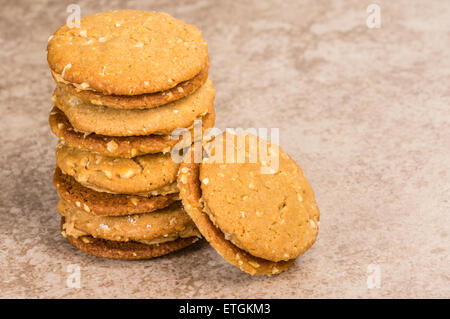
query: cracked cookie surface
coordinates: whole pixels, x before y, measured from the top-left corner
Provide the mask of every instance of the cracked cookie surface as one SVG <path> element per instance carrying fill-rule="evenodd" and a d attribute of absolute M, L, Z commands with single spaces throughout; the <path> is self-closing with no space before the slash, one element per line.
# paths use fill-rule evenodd
<path fill-rule="evenodd" d="M 70 28 L 66 25 L 61 26 L 50 39 L 47 48 L 47 59 L 50 67 L 58 81 L 71 83 L 81 90 L 94 90 L 105 94 L 126 95 L 136 95 L 163 91 L 173 88 L 179 83 L 194 78 L 208 62 L 207 44 L 198 28 L 176 19 L 165 13 L 133 10 L 119 10 L 99 13 L 83 17 L 80 21 L 80 27 Z"/>
<path fill-rule="evenodd" d="M 122 194 L 153 195 L 163 195 L 177 192 L 176 179 L 179 164 L 173 161 L 170 153 L 165 154 L 159 153 L 140 156 L 129 159 L 125 158 L 112 157 L 100 155 L 59 144 L 56 150 L 56 163 L 63 173 L 73 176 L 77 182 L 94 190 Z"/>

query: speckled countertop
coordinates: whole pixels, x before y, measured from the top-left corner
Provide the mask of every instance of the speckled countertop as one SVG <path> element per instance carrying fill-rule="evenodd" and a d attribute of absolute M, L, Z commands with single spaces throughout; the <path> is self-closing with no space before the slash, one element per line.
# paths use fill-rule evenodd
<path fill-rule="evenodd" d="M 280 145 L 302 166 L 314 189 L 321 212 L 319 240 L 289 271 L 274 277 L 251 277 L 226 263 L 204 242 L 165 258 L 136 262 L 111 261 L 88 256 L 70 245 L 59 233 L 59 218 L 55 208 L 57 196 L 52 184 L 56 138 L 50 132 L 47 121 L 53 84 L 46 62 L 46 40 L 67 18 L 66 6 L 74 1 L 31 1 L 1 1 L 0 24 L 0 166 L 0 297 L 127 297 L 131 298 L 198 297 L 278 297 L 295 298 L 342 297 L 450 297 L 450 58 L 450 1 L 378 1 L 381 11 L 381 27 L 371 29 L 366 26 L 368 1 L 146 1 L 79 1 L 83 15 L 119 8 L 129 8 L 164 11 L 200 27 L 209 43 L 212 76 L 216 91 L 217 127 L 280 127 Z M 73 288 L 67 281 L 78 266 L 80 271 L 80 288 Z"/>

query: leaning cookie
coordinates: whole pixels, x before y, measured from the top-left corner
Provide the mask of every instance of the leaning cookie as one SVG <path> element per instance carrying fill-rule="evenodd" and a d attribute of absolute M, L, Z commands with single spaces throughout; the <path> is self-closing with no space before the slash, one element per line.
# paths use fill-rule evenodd
<path fill-rule="evenodd" d="M 73 206 L 95 215 L 102 216 L 120 216 L 134 214 L 142 214 L 158 210 L 167 207 L 179 199 L 179 194 L 171 194 L 147 197 L 141 196 L 136 196 L 120 194 L 114 194 L 103 192 L 99 192 L 86 187 L 77 182 L 72 176 L 65 174 L 57 167 L 55 169 L 53 182 L 59 196 L 63 200 Z"/>
<path fill-rule="evenodd" d="M 170 135 L 157 135 L 153 134 L 149 135 L 121 137 L 122 136 L 109 136 L 92 133 L 86 133 L 75 130 L 72 126 L 63 112 L 55 106 L 50 113 L 49 118 L 49 122 L 52 132 L 62 141 L 68 146 L 95 153 L 109 156 L 129 158 L 147 154 L 162 153 L 166 153 L 171 151 L 172 147 L 181 141 L 182 137 L 175 139 L 171 139 Z M 212 106 L 207 114 L 202 117 L 202 129 L 203 133 L 214 126 L 215 118 L 215 111 Z M 194 134 L 194 127 L 190 130 L 192 142 L 197 138 Z"/>
<path fill-rule="evenodd" d="M 312 191 L 300 168 L 289 156 L 273 145 L 266 144 L 272 151 L 271 156 L 264 160 L 249 161 L 256 150 L 262 150 L 259 138 L 249 135 L 243 136 L 244 145 L 238 145 L 238 136 L 233 134 L 225 134 L 215 139 L 214 145 L 205 145 L 211 157 L 200 163 L 181 163 L 178 179 L 178 184 L 184 207 L 202 234 L 227 261 L 249 274 L 276 274 L 289 268 L 297 257 L 306 251 L 314 242 L 318 233 L 319 211 Z M 225 143 L 235 152 L 234 159 L 225 161 L 221 154 L 226 154 Z M 240 150 L 244 154 L 245 162 L 237 161 Z M 253 141 L 257 147 L 248 147 Z M 275 169 L 275 161 L 280 161 Z M 216 156 L 220 154 L 221 159 Z"/>

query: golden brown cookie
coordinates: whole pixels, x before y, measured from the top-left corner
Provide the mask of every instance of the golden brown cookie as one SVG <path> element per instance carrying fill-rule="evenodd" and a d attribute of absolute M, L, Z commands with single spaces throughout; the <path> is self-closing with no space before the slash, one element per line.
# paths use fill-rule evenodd
<path fill-rule="evenodd" d="M 107 95 L 100 92 L 89 90 L 81 90 L 73 85 L 61 82 L 57 82 L 58 85 L 70 94 L 88 103 L 95 105 L 106 106 L 111 108 L 126 109 L 137 109 L 152 108 L 172 102 L 191 94 L 204 84 L 208 78 L 208 74 L 209 62 L 198 74 L 191 79 L 180 83 L 171 89 L 165 91 L 138 95 Z"/>
<path fill-rule="evenodd" d="M 169 135 L 153 135 L 122 137 L 114 137 L 95 134 L 96 133 L 87 134 L 75 130 L 72 126 L 63 112 L 55 106 L 50 113 L 49 117 L 49 121 L 52 132 L 63 141 L 66 145 L 99 154 L 111 156 L 129 158 L 146 154 L 163 153 L 171 152 L 170 151 L 174 145 L 181 141 L 182 137 L 178 139 L 171 139 Z M 215 118 L 215 111 L 213 107 L 202 119 L 202 127 L 204 132 L 214 126 Z M 191 139 L 194 140 L 193 129 L 191 129 Z"/>
<path fill-rule="evenodd" d="M 212 108 L 215 92 L 211 81 L 209 79 L 205 84 L 192 94 L 184 98 L 160 107 L 148 109 L 115 109 L 86 103 L 58 87 L 54 90 L 53 101 L 58 108 L 64 112 L 72 126 L 79 131 L 110 136 L 127 136 L 157 134 L 165 135 L 170 134 L 175 128 L 188 128 L 193 125 L 194 121 L 204 116 Z"/>
<path fill-rule="evenodd" d="M 257 257 L 276 262 L 284 260 L 295 259 L 307 250 L 314 242 L 318 233 L 319 211 L 315 201 L 313 191 L 299 166 L 285 153 L 277 146 L 266 142 L 251 134 L 242 135 L 230 134 L 223 134 L 215 139 L 214 144 L 210 149 L 211 158 L 203 162 L 200 166 L 200 175 L 203 209 L 217 228 L 223 232 L 228 240 L 238 247 Z M 225 145 L 235 154 L 233 158 L 226 158 L 226 150 Z M 216 154 L 217 148 L 223 148 Z M 268 157 L 267 149 L 271 152 Z"/>
<path fill-rule="evenodd" d="M 125 195 L 113 194 L 102 192 L 97 192 L 78 183 L 74 178 L 69 175 L 63 174 L 57 166 L 55 169 L 53 182 L 60 198 L 75 207 L 82 209 L 91 214 L 102 216 L 116 216 L 145 213 L 151 212 L 168 206 L 179 199 L 179 194 L 173 194 L 154 196 L 149 197 Z"/>
<path fill-rule="evenodd" d="M 135 95 L 158 92 L 168 90 L 180 83 L 193 78 L 204 68 L 208 60 L 207 45 L 197 27 L 187 24 L 164 13 L 130 10 L 117 10 L 119 11 L 103 12 L 83 17 L 80 22 L 80 28 L 70 28 L 66 24 L 59 28 L 49 41 L 47 49 L 48 53 L 47 58 L 50 67 L 57 81 L 72 84 L 81 90 L 93 90 L 111 95 Z"/>
<path fill-rule="evenodd" d="M 84 252 L 98 257 L 122 260 L 139 260 L 159 257 L 184 248 L 196 242 L 199 238 L 195 237 L 187 238 L 182 238 L 172 241 L 159 244 L 155 244 L 149 245 L 137 242 L 122 242 L 105 240 L 98 238 L 94 238 L 91 236 L 85 236 L 77 238 L 66 234 L 66 237 L 71 244 Z M 64 217 L 62 217 L 61 224 L 64 225 Z"/>
<path fill-rule="evenodd" d="M 170 153 L 165 154 L 159 153 L 140 156 L 131 159 L 105 156 L 77 149 L 59 144 L 56 150 L 56 163 L 63 173 L 74 177 L 76 181 L 85 186 L 95 190 L 121 194 L 158 195 L 163 195 L 177 192 L 176 181 L 176 177 L 179 165 L 172 160 Z"/>
<path fill-rule="evenodd" d="M 201 191 L 199 177 L 199 164 L 191 163 L 181 163 L 178 180 L 178 184 L 180 189 L 180 194 L 185 210 L 192 219 L 202 235 L 225 260 L 244 271 L 252 275 L 270 275 L 277 274 L 289 268 L 293 264 L 294 259 L 286 261 L 274 262 L 258 258 L 239 248 L 225 238 L 224 234 L 217 228 L 213 224 L 206 213 L 202 210 L 201 201 Z"/>
<path fill-rule="evenodd" d="M 71 205 L 63 200 L 60 200 L 57 206 L 58 212 L 65 217 L 65 223 L 63 227 L 65 234 L 74 237 L 90 236 L 107 240 L 118 241 L 134 241 L 149 244 L 156 244 L 175 240 L 179 238 L 200 237 L 199 233 L 192 221 L 182 208 L 179 201 L 165 208 L 155 211 L 147 213 L 121 216 L 100 216 L 92 214 Z"/>

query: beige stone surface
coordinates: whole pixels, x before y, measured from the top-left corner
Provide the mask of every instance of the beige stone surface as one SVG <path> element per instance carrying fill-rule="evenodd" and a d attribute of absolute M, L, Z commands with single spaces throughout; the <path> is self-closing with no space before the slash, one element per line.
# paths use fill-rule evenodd
<path fill-rule="evenodd" d="M 208 42 L 211 59 L 210 73 L 216 88 L 217 127 L 279 127 L 282 148 L 300 163 L 314 190 L 322 214 L 318 241 L 289 270 L 275 277 L 251 277 L 228 264 L 204 242 L 170 256 L 149 261 L 129 262 L 106 260 L 88 256 L 70 245 L 59 233 L 59 219 L 56 209 L 57 196 L 52 184 L 56 138 L 51 134 L 47 121 L 54 86 L 47 66 L 45 49 L 48 37 L 67 19 L 66 2 L 30 1 L 2 1 L 0 16 L 0 270 L 0 297 L 128 297 L 132 298 L 197 297 L 275 297 L 298 298 L 333 297 L 450 297 L 450 174 L 450 3 L 446 1 L 377 1 L 381 9 L 381 29 L 369 29 L 366 25 L 368 1 L 164 1 L 80 1 L 82 14 L 121 8 L 165 11 L 200 28 Z M 80 266 L 81 289 L 68 288 L 69 265 Z M 380 288 L 367 288 L 374 270 L 380 274 Z"/>

